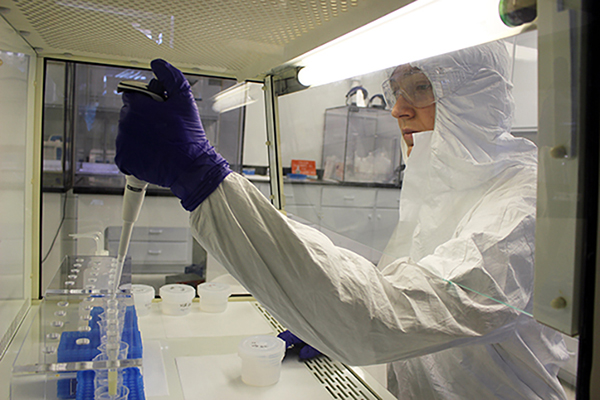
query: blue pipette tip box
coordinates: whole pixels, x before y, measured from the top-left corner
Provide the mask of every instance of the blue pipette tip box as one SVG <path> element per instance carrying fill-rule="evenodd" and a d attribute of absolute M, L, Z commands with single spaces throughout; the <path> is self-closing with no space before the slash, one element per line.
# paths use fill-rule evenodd
<path fill-rule="evenodd" d="M 90 313 L 91 319 L 89 323 L 91 330 L 87 332 L 73 331 L 66 331 L 62 333 L 57 353 L 57 362 L 67 362 L 90 361 L 101 352 L 97 349 L 100 345 L 99 315 L 104 311 L 101 307 L 94 307 Z M 87 371 L 78 371 L 76 379 L 69 378 L 57 380 L 57 398 L 62 399 L 94 399 L 94 370 Z M 143 348 L 141 336 L 138 326 L 138 321 L 134 306 L 128 306 L 126 309 L 122 334 L 122 341 L 129 343 L 128 358 L 132 359 L 143 358 Z M 124 383 L 130 390 L 129 400 L 145 399 L 142 376 L 138 368 L 125 368 L 124 373 Z M 76 343 L 80 339 L 87 339 L 89 343 Z"/>

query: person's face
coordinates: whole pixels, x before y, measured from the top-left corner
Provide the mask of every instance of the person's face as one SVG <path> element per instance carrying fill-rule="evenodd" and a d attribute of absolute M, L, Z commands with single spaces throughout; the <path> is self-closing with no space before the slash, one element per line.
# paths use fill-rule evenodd
<path fill-rule="evenodd" d="M 434 102 L 428 105 L 419 107 L 413 105 L 400 93 L 397 97 L 391 113 L 393 117 L 397 119 L 404 140 L 408 147 L 408 156 L 414 147 L 413 137 L 413 133 L 425 131 L 433 130 L 435 122 L 435 112 L 436 108 Z M 419 90 L 432 90 L 430 81 L 422 74 L 417 77 L 413 74 L 409 79 L 414 79 L 413 85 Z M 405 76 L 415 70 L 408 65 L 404 65 L 397 68 L 391 78 Z M 431 95 L 433 99 L 433 91 Z"/>

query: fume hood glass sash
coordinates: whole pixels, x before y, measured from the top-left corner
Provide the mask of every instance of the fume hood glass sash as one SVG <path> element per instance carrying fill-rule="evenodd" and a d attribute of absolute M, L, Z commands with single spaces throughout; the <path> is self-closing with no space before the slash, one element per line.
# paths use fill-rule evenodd
<path fill-rule="evenodd" d="M 33 260 L 33 226 L 31 210 L 34 206 L 34 177 L 33 173 L 34 155 L 33 114 L 35 88 L 33 84 L 36 70 L 36 58 L 34 52 L 13 29 L 0 17 L 0 205 L 0 316 L 0 359 L 4 353 L 31 304 L 31 276 Z"/>
<path fill-rule="evenodd" d="M 582 274 L 585 267 L 586 225 L 590 216 L 585 209 L 585 201 L 589 201 L 597 185 L 584 184 L 587 175 L 594 172 L 585 166 L 591 161 L 585 151 L 587 145 L 584 126 L 585 106 L 582 95 L 584 88 L 585 76 L 582 69 L 582 6 L 570 7 L 553 1 L 549 2 L 538 2 L 538 68 L 539 84 L 538 183 L 536 233 L 536 260 L 534 296 L 534 317 L 539 321 L 569 335 L 579 334 L 582 281 Z"/>

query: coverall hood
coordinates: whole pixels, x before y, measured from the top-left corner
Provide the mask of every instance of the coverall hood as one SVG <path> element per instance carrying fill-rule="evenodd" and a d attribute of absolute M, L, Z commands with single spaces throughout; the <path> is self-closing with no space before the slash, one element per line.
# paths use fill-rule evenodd
<path fill-rule="evenodd" d="M 513 116 L 512 85 L 509 80 L 511 62 L 505 44 L 501 41 L 486 44 L 412 63 L 411 65 L 422 70 L 431 81 L 436 99 L 436 113 L 434 130 L 413 134 L 414 147 L 410 157 L 406 157 L 406 145 L 402 140 L 403 154 L 406 164 L 400 204 L 400 226 L 402 235 L 391 242 L 385 252 L 389 257 L 383 257 L 383 266 L 393 259 L 409 255 L 415 262 L 430 253 L 440 244 L 449 239 L 458 222 L 488 189 L 497 176 L 515 166 L 536 168 L 536 146 L 528 140 L 514 137 L 509 133 Z M 413 233 L 419 233 L 413 239 L 406 236 Z"/>

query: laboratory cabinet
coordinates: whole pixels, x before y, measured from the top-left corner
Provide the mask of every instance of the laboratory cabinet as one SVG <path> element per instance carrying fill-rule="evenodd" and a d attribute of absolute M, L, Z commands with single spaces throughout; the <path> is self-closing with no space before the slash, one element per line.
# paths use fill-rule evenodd
<path fill-rule="evenodd" d="M 342 187 L 336 188 L 324 186 L 322 189 L 320 225 L 329 230 L 333 231 L 350 240 L 371 247 L 375 226 L 374 222 L 375 200 L 377 191 L 372 189 L 357 187 Z"/>
<path fill-rule="evenodd" d="M 395 209 L 399 209 L 400 199 L 401 188 L 392 188 L 394 189 L 382 190 L 378 190 L 376 198 L 376 207 L 378 208 Z"/>
<path fill-rule="evenodd" d="M 307 184 L 300 187 L 292 183 L 285 183 L 284 186 L 284 193 L 286 200 L 286 205 L 315 205 L 320 203 L 321 195 L 321 187 L 318 185 L 313 185 Z"/>
<path fill-rule="evenodd" d="M 158 273 L 167 274 L 184 273 L 184 268 L 192 264 L 193 239 L 189 228 L 162 227 L 158 226 L 149 227 L 135 226 L 133 230 L 128 254 L 131 258 L 133 272 L 147 274 Z M 121 226 L 108 226 L 105 231 L 105 246 L 111 256 L 116 257 L 122 230 Z"/>
<path fill-rule="evenodd" d="M 373 215 L 373 226 L 371 242 L 370 244 L 373 249 L 379 252 L 383 253 L 392 235 L 398 224 L 399 212 L 398 208 L 388 208 L 376 206 Z"/>
<path fill-rule="evenodd" d="M 332 238 L 336 244 L 356 251 L 376 264 L 395 228 L 398 220 L 400 189 L 396 187 L 366 187 L 313 182 L 303 182 L 291 183 L 284 183 L 285 209 L 287 215 L 324 232 Z M 261 191 L 267 191 L 269 187 L 268 183 L 252 181 Z"/>
<path fill-rule="evenodd" d="M 356 207 L 339 207 L 323 206 L 322 208 L 319 222 L 321 226 L 333 231 L 346 238 L 366 245 L 370 245 L 372 235 L 374 226 L 373 207 L 364 208 Z"/>
<path fill-rule="evenodd" d="M 323 206 L 340 207 L 373 207 L 375 203 L 376 191 L 368 188 L 356 187 L 345 187 L 335 188 L 327 186 L 322 187 L 322 198 L 321 203 Z"/>
<path fill-rule="evenodd" d="M 314 205 L 299 205 L 289 204 L 285 206 L 286 214 L 292 216 L 298 217 L 305 223 L 311 226 L 315 227 L 319 227 L 322 213 L 322 209 Z"/>
<path fill-rule="evenodd" d="M 318 227 L 321 213 L 321 187 L 318 185 L 303 185 L 301 190 L 297 190 L 298 186 L 291 183 L 284 184 L 285 208 L 286 212 L 301 218 L 304 220 L 308 221 Z"/>
<path fill-rule="evenodd" d="M 389 239 L 398 221 L 398 206 L 392 202 L 377 199 L 385 199 L 399 197 L 400 189 L 396 188 L 387 188 L 333 187 L 323 187 L 321 226 L 337 233 L 361 245 L 372 249 L 366 257 L 376 264 Z"/>

